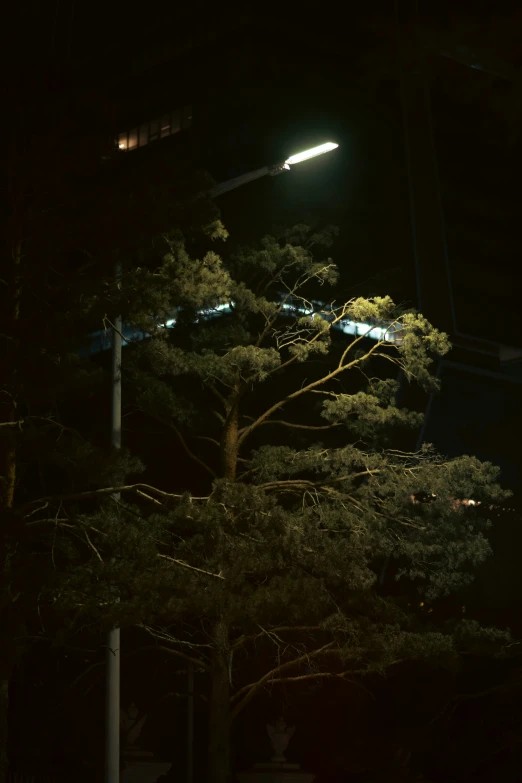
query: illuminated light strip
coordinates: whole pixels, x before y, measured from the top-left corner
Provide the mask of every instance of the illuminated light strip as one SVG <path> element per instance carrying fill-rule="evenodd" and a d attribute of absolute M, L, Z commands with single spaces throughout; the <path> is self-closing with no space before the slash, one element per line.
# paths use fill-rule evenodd
<path fill-rule="evenodd" d="M 344 333 L 356 337 L 365 336 L 370 339 L 381 340 L 390 343 L 397 342 L 393 331 L 382 327 L 361 322 L 356 322 L 345 319 L 332 326 Z M 111 345 L 110 333 L 101 330 L 91 334 L 92 341 L 91 348 L 80 352 L 82 356 L 100 352 L 109 349 Z M 138 329 L 124 325 L 122 335 L 122 345 L 124 346 L 130 343 L 147 339 L 150 335 Z M 222 313 L 230 313 L 233 302 L 216 305 L 213 309 L 200 310 L 198 314 L 202 320 L 215 317 Z M 286 302 L 282 308 L 307 315 L 313 315 L 316 311 L 297 306 Z M 169 318 L 164 324 L 166 328 L 173 328 L 177 322 L 177 318 Z"/>
<path fill-rule="evenodd" d="M 347 334 L 356 336 L 365 335 L 374 339 L 380 339 L 387 334 L 387 330 L 377 326 L 372 326 L 362 322 L 354 322 L 347 319 L 333 326 Z M 107 350 L 111 347 L 111 341 L 110 332 L 100 331 L 90 335 L 98 340 L 98 347 L 93 350 L 93 346 L 86 352 L 80 352 L 83 356 Z M 123 345 L 148 338 L 150 335 L 140 330 L 123 326 Z M 204 310 L 200 311 L 202 318 L 213 317 L 225 312 L 230 312 L 231 304 L 226 303 L 218 305 L 211 310 Z M 482 502 L 471 499 L 455 500 L 454 510 L 460 505 L 469 506 L 483 506 Z M 287 303 L 283 305 L 283 309 L 297 311 L 309 316 L 316 311 L 310 310 Z M 493 505 L 484 507 L 490 511 L 496 510 L 503 511 L 516 511 L 516 509 Z M 170 318 L 165 323 L 166 328 L 172 328 L 176 323 L 176 318 Z M 422 504 L 412 494 L 411 498 L 413 505 Z M 389 342 L 394 342 L 393 332 L 389 332 Z M 436 498 L 436 494 L 432 493 L 431 497 Z"/>

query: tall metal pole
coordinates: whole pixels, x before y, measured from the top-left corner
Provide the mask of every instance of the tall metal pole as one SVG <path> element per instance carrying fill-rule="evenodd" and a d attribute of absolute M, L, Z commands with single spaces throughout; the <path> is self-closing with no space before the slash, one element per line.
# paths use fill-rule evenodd
<path fill-rule="evenodd" d="M 115 628 L 108 632 L 106 644 L 107 648 L 106 659 L 106 724 L 105 783 L 119 783 L 120 779 L 120 628 Z M 115 320 L 112 331 L 111 402 L 111 446 L 117 449 L 121 448 L 121 398 L 122 320 L 119 315 Z M 117 263 L 116 270 L 116 280 L 119 287 L 122 272 L 121 265 Z M 115 497 L 119 499 L 118 493 Z"/>
<path fill-rule="evenodd" d="M 187 783 L 192 783 L 193 779 L 193 757 L 194 735 L 194 666 L 192 662 L 189 662 L 189 666 L 187 674 L 187 777 Z"/>

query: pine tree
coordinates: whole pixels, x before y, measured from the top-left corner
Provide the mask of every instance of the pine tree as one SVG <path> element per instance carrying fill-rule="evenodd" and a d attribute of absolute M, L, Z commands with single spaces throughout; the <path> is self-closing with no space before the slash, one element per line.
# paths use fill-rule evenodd
<path fill-rule="evenodd" d="M 396 306 L 389 297 L 355 298 L 341 304 L 314 304 L 338 278 L 337 267 L 323 253 L 332 245 L 336 230 L 299 226 L 223 257 L 176 232 L 165 237 L 161 264 L 148 260 L 124 277 L 120 303 L 127 319 L 151 337 L 127 350 L 125 383 L 133 390 L 133 411 L 160 424 L 165 447 L 151 471 L 169 459 L 170 477 L 167 487 L 142 482 L 101 487 L 71 496 L 49 497 L 22 505 L 18 513 L 35 521 L 58 505 L 66 511 L 55 524 L 55 555 L 61 575 L 52 599 L 69 628 L 95 622 L 100 630 L 116 623 L 140 628 L 159 648 L 193 664 L 209 676 L 209 781 L 223 783 L 230 779 L 230 733 L 233 721 L 263 688 L 321 678 L 353 681 L 413 659 L 447 659 L 478 644 L 497 648 L 508 634 L 467 621 L 437 622 L 435 613 L 412 614 L 408 602 L 436 602 L 471 582 L 473 569 L 488 556 L 487 522 L 458 500 L 471 498 L 489 505 L 507 496 L 496 482 L 497 469 L 470 456 L 446 460 L 426 444 L 418 453 L 397 448 L 405 432 L 419 427 L 420 415 L 396 406 L 397 383 L 387 372 L 400 370 L 428 391 L 437 387 L 429 371 L 433 359 L 449 350 L 448 340 L 419 313 Z M 381 585 L 377 578 L 386 557 L 395 564 L 393 579 Z M 347 321 L 359 323 L 361 334 L 349 336 L 334 329 Z M 177 307 L 177 323 L 171 330 L 163 327 Z M 95 514 L 82 501 L 100 504 Z M 225 236 L 217 223 L 212 234 Z M 260 659 L 270 664 L 260 673 Z"/>

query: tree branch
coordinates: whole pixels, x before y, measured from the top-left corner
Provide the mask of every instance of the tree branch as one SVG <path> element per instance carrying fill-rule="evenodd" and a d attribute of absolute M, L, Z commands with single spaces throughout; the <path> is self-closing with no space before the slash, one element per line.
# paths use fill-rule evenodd
<path fill-rule="evenodd" d="M 363 690 L 371 696 L 371 698 L 375 700 L 375 698 L 372 693 L 359 682 L 350 678 L 353 672 L 348 671 L 339 673 L 329 672 L 320 672 L 312 673 L 290 677 L 275 678 L 269 681 L 272 685 L 274 683 L 293 682 L 313 679 L 328 678 L 338 678 L 355 685 Z"/>
<path fill-rule="evenodd" d="M 314 657 L 331 652 L 335 642 L 332 641 L 320 648 L 309 653 L 308 652 L 297 658 L 279 665 L 266 674 L 258 681 L 245 686 L 235 693 L 231 698 L 231 702 L 239 700 L 236 704 L 231 713 L 231 718 L 235 718 L 247 704 L 251 701 L 254 696 L 262 687 L 270 682 L 274 675 L 278 674 Z"/>
<path fill-rule="evenodd" d="M 267 635 L 271 633 L 279 633 L 289 631 L 294 631 L 298 632 L 307 631 L 316 631 L 323 630 L 322 626 L 278 626 L 267 630 L 263 630 L 262 632 L 250 635 L 245 635 L 237 639 L 232 645 L 232 650 L 235 650 L 242 646 L 249 641 L 254 641 L 259 638 Z"/>
<path fill-rule="evenodd" d="M 136 494 L 147 499 L 155 504 L 163 507 L 162 503 L 150 495 L 155 494 L 164 499 L 172 499 L 181 500 L 185 495 L 170 493 L 158 489 L 150 485 L 138 483 L 137 484 L 108 487 L 68 494 L 47 496 L 21 505 L 17 510 L 22 513 L 26 511 L 31 512 L 25 516 L 30 516 L 38 511 L 47 508 L 50 503 L 64 503 L 70 501 L 81 500 L 99 497 L 126 492 Z M 210 496 L 203 497 L 191 497 L 191 500 L 203 500 L 208 501 Z M 40 504 L 43 504 L 40 509 L 34 508 Z"/>
<path fill-rule="evenodd" d="M 337 426 L 341 426 L 344 422 L 336 422 L 331 424 L 318 426 L 312 425 L 297 424 L 289 422 L 282 420 L 270 420 L 263 421 L 260 426 L 272 424 L 276 424 L 298 429 L 303 429 L 316 431 L 321 430 L 327 430 Z"/>
<path fill-rule="evenodd" d="M 173 422 L 164 419 L 152 411 L 148 411 L 149 415 L 150 415 L 165 426 L 173 430 L 173 431 L 177 436 L 183 448 L 189 457 L 197 463 L 214 478 L 218 478 L 216 472 L 210 467 L 190 449 L 183 436 L 179 430 Z"/>
<path fill-rule="evenodd" d="M 15 421 L 0 422 L 0 428 L 5 427 L 16 427 L 21 429 L 23 424 L 30 421 L 43 422 L 57 427 L 64 432 L 68 432 L 83 440 L 83 437 L 75 430 L 63 425 L 55 420 L 48 417 L 36 416 L 31 415 Z"/>
<path fill-rule="evenodd" d="M 221 580 L 226 581 L 224 575 L 211 572 L 192 566 L 185 562 L 171 557 L 163 554 L 157 554 L 159 558 L 167 560 L 181 566 L 205 575 L 213 577 Z"/>
<path fill-rule="evenodd" d="M 206 436 L 196 435 L 198 436 L 194 436 L 196 439 L 201 440 L 207 441 L 215 445 L 219 448 L 220 447 L 220 443 L 216 439 Z"/>
<path fill-rule="evenodd" d="M 159 639 L 170 643 L 184 645 L 194 648 L 212 648 L 212 644 L 206 643 L 198 643 L 185 640 L 180 640 L 175 638 L 167 630 L 153 628 L 145 624 L 140 624 L 139 627 L 146 631 L 151 635 Z"/>
<path fill-rule="evenodd" d="M 86 530 L 84 530 L 84 535 L 87 542 L 89 546 L 92 550 L 96 556 L 102 563 L 104 562 L 98 550 L 94 545 L 91 540 Z"/>
<path fill-rule="evenodd" d="M 316 488 L 328 490 L 328 484 L 337 483 L 358 478 L 365 476 L 378 474 L 382 472 L 379 468 L 373 470 L 359 471 L 359 472 L 338 477 L 331 478 L 326 481 L 313 482 L 309 480 L 303 479 L 276 480 L 259 485 L 259 488 L 266 490 L 274 490 L 289 491 L 295 488 Z"/>
<path fill-rule="evenodd" d="M 255 422 L 241 429 L 238 441 L 238 447 L 240 447 L 246 438 L 270 416 L 282 407 L 287 403 L 316 388 L 331 380 L 341 373 L 362 362 L 369 358 L 382 343 L 380 340 L 364 355 L 343 366 L 339 366 L 325 376 L 303 387 L 288 395 L 283 399 L 273 405 L 257 418 Z M 279 370 L 286 365 L 281 365 Z"/>

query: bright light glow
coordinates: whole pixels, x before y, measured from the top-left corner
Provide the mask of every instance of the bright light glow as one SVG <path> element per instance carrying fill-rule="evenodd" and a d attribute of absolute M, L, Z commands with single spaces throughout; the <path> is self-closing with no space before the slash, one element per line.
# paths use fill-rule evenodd
<path fill-rule="evenodd" d="M 119 148 L 120 149 L 124 149 L 126 148 L 126 144 L 123 142 L 122 142 L 118 144 Z"/>
<path fill-rule="evenodd" d="M 398 342 L 397 336 L 387 327 L 373 325 L 362 322 L 355 322 L 348 319 L 343 319 L 334 324 L 334 328 L 354 337 L 364 335 L 370 339 L 387 342 Z M 106 350 L 110 347 L 110 338 L 104 330 L 91 334 L 93 341 L 89 353 L 95 353 Z M 210 309 L 199 311 L 197 322 L 218 316 L 222 313 L 230 313 L 232 303 L 221 303 Z M 122 345 L 146 339 L 148 335 L 140 331 L 124 325 Z M 314 311 L 307 308 L 298 306 L 293 303 L 283 303 L 283 310 L 309 316 L 314 314 Z M 176 318 L 171 317 L 163 324 L 167 328 L 173 328 L 177 322 Z M 316 303 L 319 307 L 321 303 Z"/>
<path fill-rule="evenodd" d="M 286 164 L 292 165 L 336 149 L 339 145 L 336 143 L 328 142 L 318 146 L 294 155 L 288 158 L 285 162 Z"/>

